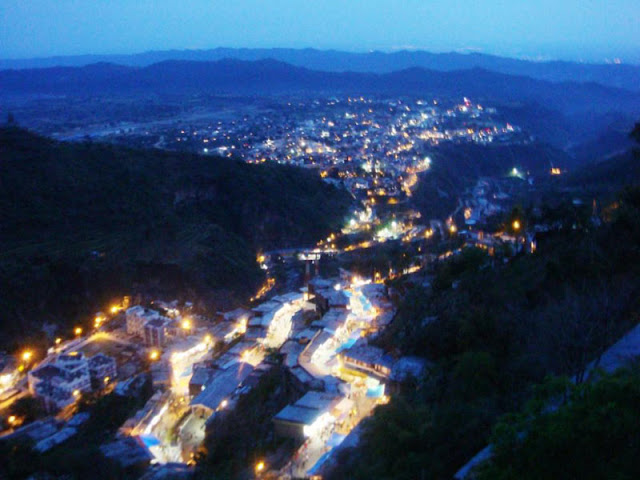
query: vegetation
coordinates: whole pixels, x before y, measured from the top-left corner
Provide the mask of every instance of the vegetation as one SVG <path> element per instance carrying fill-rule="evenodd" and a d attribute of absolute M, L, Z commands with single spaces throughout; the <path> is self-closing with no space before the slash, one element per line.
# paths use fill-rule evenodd
<path fill-rule="evenodd" d="M 339 225 L 351 202 L 347 193 L 325 184 L 309 171 L 275 165 L 248 165 L 234 160 L 147 150 L 135 150 L 90 142 L 70 144 L 54 142 L 17 128 L 0 128 L 0 182 L 0 209 L 3 213 L 3 227 L 0 239 L 0 307 L 8 321 L 0 326 L 0 344 L 16 340 L 45 321 L 71 324 L 106 306 L 115 297 L 134 291 L 144 294 L 188 298 L 211 303 L 251 297 L 263 276 L 255 260 L 256 251 L 275 247 L 311 244 Z"/>
<path fill-rule="evenodd" d="M 521 414 L 507 416 L 496 425 L 492 439 L 494 457 L 481 469 L 479 480 L 537 479 L 544 478 L 590 479 L 634 479 L 640 477 L 640 465 L 638 461 L 640 430 L 640 370 L 636 367 L 605 376 L 596 382 L 578 385 L 552 378 L 536 390 L 536 394 Z M 548 406 L 560 399 L 566 400 L 557 408 L 550 411 Z"/>
<path fill-rule="evenodd" d="M 23 479 L 35 474 L 40 475 L 48 474 L 58 478 L 62 477 L 77 480 L 88 478 L 111 480 L 120 479 L 138 478 L 140 472 L 126 472 L 115 462 L 104 457 L 98 447 L 113 436 L 116 431 L 129 416 L 143 405 L 150 396 L 152 386 L 148 383 L 141 398 L 122 397 L 113 393 L 103 397 L 84 399 L 79 410 L 90 409 L 91 417 L 78 428 L 78 432 L 74 437 L 45 453 L 37 453 L 30 442 L 0 442 L 0 458 L 8 460 L 0 463 L 0 478 L 15 479 Z"/>
<path fill-rule="evenodd" d="M 432 159 L 431 168 L 420 176 L 420 183 L 411 201 L 422 214 L 424 218 L 444 218 L 456 209 L 460 193 L 474 186 L 480 177 L 507 177 L 514 167 L 535 175 L 546 174 L 552 164 L 565 168 L 573 161 L 566 153 L 542 143 L 515 145 L 494 145 L 482 146 L 474 144 L 463 145 L 454 145 L 444 144 L 435 148 L 428 152 Z"/>
<path fill-rule="evenodd" d="M 247 394 L 240 397 L 233 410 L 215 415 L 198 462 L 198 478 L 234 479 L 247 477 L 249 479 L 254 472 L 246 470 L 266 458 L 267 454 L 272 454 L 280 447 L 287 447 L 286 442 L 274 437 L 272 418 L 289 403 L 297 399 L 298 394 L 287 379 L 286 372 L 282 366 L 274 366 L 269 372 L 263 375 L 258 385 Z"/>

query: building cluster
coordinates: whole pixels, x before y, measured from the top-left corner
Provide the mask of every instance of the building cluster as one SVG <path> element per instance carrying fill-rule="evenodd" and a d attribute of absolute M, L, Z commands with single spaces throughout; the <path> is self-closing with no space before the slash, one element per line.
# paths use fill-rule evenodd
<path fill-rule="evenodd" d="M 38 368 L 29 371 L 28 376 L 29 391 L 35 396 L 43 399 L 47 405 L 53 408 L 62 408 L 75 402 L 82 393 L 89 392 L 95 387 L 102 388 L 116 378 L 117 372 L 115 359 L 100 353 L 87 358 L 82 352 L 70 352 L 57 355 L 45 364 L 41 364 Z"/>
<path fill-rule="evenodd" d="M 162 314 L 156 310 L 146 308 L 140 305 L 136 305 L 126 310 L 126 330 L 129 335 L 139 335 L 144 341 L 145 345 L 153 347 L 164 347 L 170 337 L 175 337 L 182 332 L 181 326 L 176 318 L 171 318 Z"/>

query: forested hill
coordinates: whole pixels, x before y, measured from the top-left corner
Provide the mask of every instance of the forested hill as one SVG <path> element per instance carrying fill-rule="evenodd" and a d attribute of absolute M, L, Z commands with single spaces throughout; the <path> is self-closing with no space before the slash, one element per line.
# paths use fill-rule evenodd
<path fill-rule="evenodd" d="M 0 325 L 0 333 L 22 330 L 31 322 L 74 318 L 97 310 L 113 296 L 135 289 L 163 293 L 172 298 L 182 297 L 188 293 L 225 290 L 238 298 L 249 297 L 263 279 L 255 261 L 256 251 L 267 248 L 311 244 L 341 223 L 351 201 L 348 194 L 322 182 L 313 172 L 276 165 L 252 165 L 217 157 L 126 149 L 106 144 L 84 143 L 77 144 L 58 143 L 17 128 L 0 129 L 0 207 L 3 227 L 0 233 L 0 306 L 7 321 Z"/>

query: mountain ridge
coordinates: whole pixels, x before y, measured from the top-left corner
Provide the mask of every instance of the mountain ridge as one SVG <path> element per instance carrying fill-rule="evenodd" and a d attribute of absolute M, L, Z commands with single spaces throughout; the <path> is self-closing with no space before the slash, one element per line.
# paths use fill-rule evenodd
<path fill-rule="evenodd" d="M 594 83 L 562 82 L 557 83 L 520 76 L 498 73 L 479 67 L 468 70 L 457 70 L 445 72 L 416 67 L 389 73 L 327 72 L 312 70 L 272 59 L 265 59 L 253 62 L 233 59 L 224 59 L 213 62 L 203 62 L 183 60 L 169 60 L 142 67 L 134 67 L 103 63 L 93 64 L 82 67 L 55 67 L 43 69 L 13 70 L 0 71 L 0 90 L 5 94 L 61 94 L 66 95 L 145 92 L 189 94 L 196 93 L 271 95 L 276 94 L 307 93 L 378 94 L 470 97 L 480 100 L 522 102 L 530 101 L 550 105 L 565 112 L 596 111 L 616 111 L 633 113 L 640 110 L 640 93 Z"/>
<path fill-rule="evenodd" d="M 362 53 L 333 50 L 278 48 L 231 48 L 219 47 L 215 49 L 150 51 L 132 54 L 90 55 L 77 55 L 22 59 L 0 59 L 0 69 L 21 69 L 57 66 L 80 66 L 103 61 L 132 66 L 146 66 L 165 60 L 183 60 L 212 61 L 228 58 L 251 61 L 270 58 L 314 70 L 340 72 L 350 71 L 374 73 L 387 73 L 415 66 L 441 71 L 447 71 L 470 68 L 477 66 L 501 73 L 526 75 L 534 78 L 556 82 L 569 80 L 578 81 L 592 81 L 606 85 L 640 91 L 640 65 L 630 64 L 580 63 L 563 60 L 533 61 L 474 52 L 470 53 L 450 52 L 435 53 L 422 50 L 403 50 L 391 52 L 374 51 Z"/>

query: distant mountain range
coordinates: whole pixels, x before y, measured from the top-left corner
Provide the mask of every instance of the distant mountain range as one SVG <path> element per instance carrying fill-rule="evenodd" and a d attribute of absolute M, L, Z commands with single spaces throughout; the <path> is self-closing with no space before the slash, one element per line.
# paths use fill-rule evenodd
<path fill-rule="evenodd" d="M 571 81 L 599 83 L 603 85 L 640 91 L 640 65 L 620 64 L 590 64 L 560 61 L 536 62 L 477 53 L 432 53 L 425 51 L 401 51 L 390 53 L 379 52 L 357 53 L 329 50 L 303 49 L 245 49 L 218 48 L 206 50 L 180 50 L 156 51 L 127 55 L 87 55 L 24 59 L 10 59 L 0 60 L 0 69 L 21 69 L 63 66 L 84 66 L 95 63 L 104 62 L 130 66 L 143 67 L 168 60 L 213 61 L 228 59 L 251 61 L 271 59 L 314 70 L 330 72 L 352 72 L 387 73 L 417 67 L 440 71 L 449 71 L 479 68 L 512 75 L 523 75 L 542 80 L 557 82 Z"/>
<path fill-rule="evenodd" d="M 640 109 L 640 93 L 593 83 L 567 82 L 556 83 L 524 76 L 499 73 L 480 68 L 443 72 L 416 67 L 391 73 L 326 72 L 306 69 L 274 60 L 245 61 L 227 59 L 211 62 L 167 60 L 144 67 L 135 67 L 102 63 L 78 67 L 61 67 L 0 71 L 0 96 L 15 94 L 83 95 L 157 93 L 162 94 L 194 94 L 198 93 L 244 95 L 299 94 L 349 94 L 418 95 L 430 98 L 442 96 L 457 97 L 468 96 L 478 101 L 523 103 L 528 102 L 543 104 L 568 114 L 587 112 L 621 112 L 635 115 Z"/>

